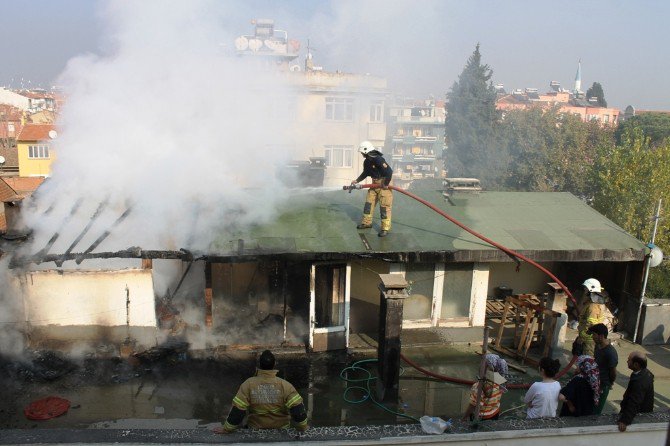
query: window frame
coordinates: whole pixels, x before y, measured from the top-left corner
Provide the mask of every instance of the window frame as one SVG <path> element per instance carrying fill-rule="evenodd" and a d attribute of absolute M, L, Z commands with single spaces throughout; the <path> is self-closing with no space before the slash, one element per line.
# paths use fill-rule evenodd
<path fill-rule="evenodd" d="M 325 121 L 346 122 L 353 122 L 354 118 L 354 98 L 348 97 L 340 97 L 330 96 L 325 98 Z"/>
<path fill-rule="evenodd" d="M 326 159 L 325 166 L 331 168 L 353 168 L 353 153 L 354 147 L 351 145 L 324 145 L 324 155 Z M 335 155 L 336 151 L 341 151 L 340 158 L 340 165 L 334 165 L 333 162 L 335 159 Z"/>
<path fill-rule="evenodd" d="M 28 159 L 50 159 L 49 145 L 43 144 L 36 145 L 28 145 Z"/>
<path fill-rule="evenodd" d="M 384 102 L 380 100 L 378 101 L 373 101 L 370 105 L 370 111 L 369 118 L 371 123 L 384 123 Z"/>

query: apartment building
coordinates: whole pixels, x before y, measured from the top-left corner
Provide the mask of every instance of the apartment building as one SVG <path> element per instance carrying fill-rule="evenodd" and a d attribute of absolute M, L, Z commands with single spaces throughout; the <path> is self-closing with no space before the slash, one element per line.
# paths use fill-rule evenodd
<path fill-rule="evenodd" d="M 442 169 L 442 154 L 445 147 L 445 112 L 444 101 L 435 101 L 434 99 L 420 100 L 397 98 L 388 108 L 387 134 L 384 153 L 390 158 L 394 172 L 394 182 L 397 186 L 406 187 L 414 180 L 419 179 L 439 177 Z"/>

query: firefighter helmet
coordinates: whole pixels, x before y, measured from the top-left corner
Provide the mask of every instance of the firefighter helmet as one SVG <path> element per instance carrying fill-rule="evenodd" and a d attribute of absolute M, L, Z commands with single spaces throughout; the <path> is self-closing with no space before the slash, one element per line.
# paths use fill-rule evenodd
<path fill-rule="evenodd" d="M 377 150 L 371 142 L 366 140 L 366 141 L 361 142 L 359 146 L 359 152 L 365 155 L 369 154 L 371 152 Z"/>
<path fill-rule="evenodd" d="M 592 278 L 589 278 L 583 282 L 583 286 L 590 292 L 601 293 L 602 289 L 600 282 L 596 279 Z"/>

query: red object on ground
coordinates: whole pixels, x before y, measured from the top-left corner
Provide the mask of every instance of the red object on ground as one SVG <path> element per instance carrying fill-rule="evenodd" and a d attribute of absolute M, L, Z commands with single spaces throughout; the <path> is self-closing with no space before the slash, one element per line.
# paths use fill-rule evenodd
<path fill-rule="evenodd" d="M 60 416 L 68 411 L 70 407 L 70 401 L 59 397 L 50 396 L 48 397 L 34 401 L 24 408 L 24 415 L 31 420 L 45 420 Z"/>

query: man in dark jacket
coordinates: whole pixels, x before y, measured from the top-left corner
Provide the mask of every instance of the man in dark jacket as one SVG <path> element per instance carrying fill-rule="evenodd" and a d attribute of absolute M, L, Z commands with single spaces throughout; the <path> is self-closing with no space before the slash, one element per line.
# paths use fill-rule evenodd
<path fill-rule="evenodd" d="M 380 205 L 381 229 L 377 236 L 382 237 L 386 236 L 391 229 L 391 211 L 393 199 L 392 191 L 388 187 L 392 179 L 393 171 L 386 161 L 383 157 L 382 153 L 377 150 L 371 142 L 367 141 L 363 141 L 359 147 L 359 152 L 364 156 L 363 171 L 356 180 L 351 182 L 352 186 L 369 176 L 374 184 L 380 187 L 368 189 L 363 215 L 361 222 L 356 228 L 361 229 L 372 228 L 372 218 L 375 206 L 378 200 Z"/>
<path fill-rule="evenodd" d="M 605 324 L 600 323 L 592 326 L 586 332 L 591 334 L 595 344 L 594 357 L 599 369 L 600 383 L 600 394 L 599 403 L 595 411 L 596 414 L 601 414 L 606 402 L 609 393 L 616 378 L 616 367 L 618 364 L 618 355 L 615 349 L 611 343 L 607 338 L 608 334 L 608 330 Z"/>
<path fill-rule="evenodd" d="M 647 359 L 643 352 L 635 351 L 629 354 L 627 362 L 628 366 L 633 372 L 624 395 L 618 419 L 618 427 L 621 432 L 625 431 L 627 426 L 631 424 L 633 419 L 637 413 L 647 413 L 653 411 L 654 397 L 654 375 L 647 368 Z"/>

